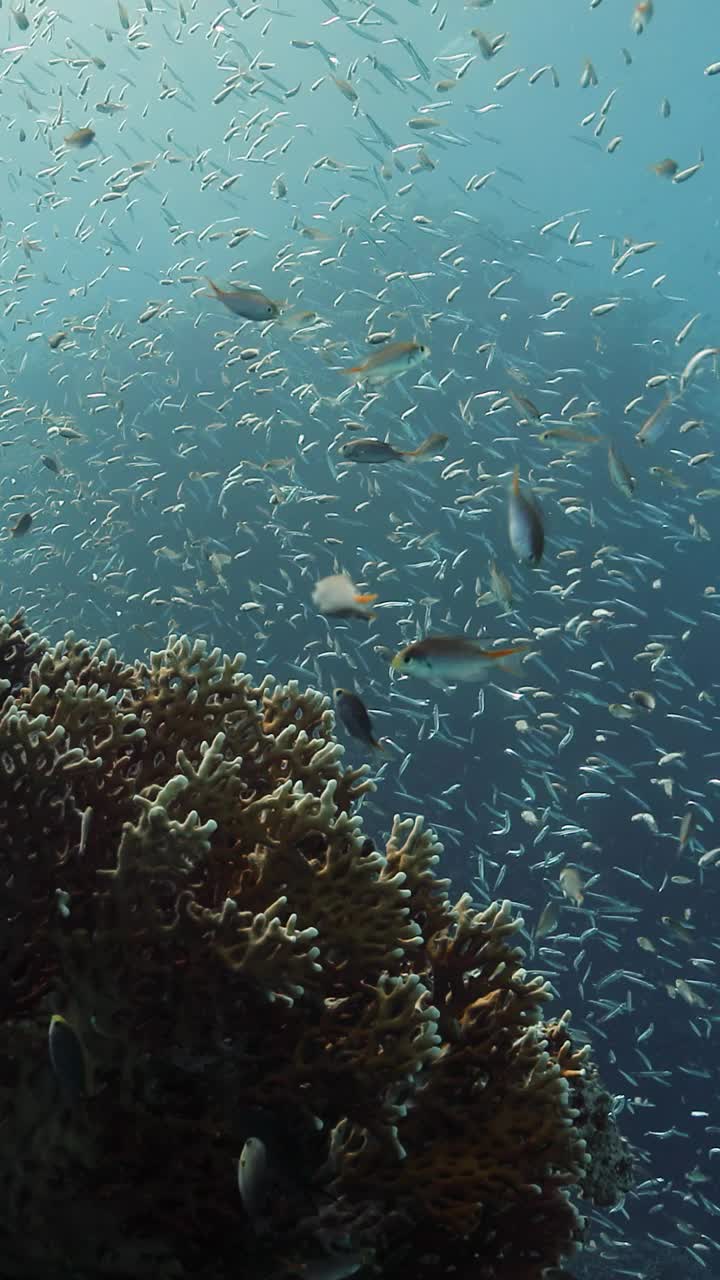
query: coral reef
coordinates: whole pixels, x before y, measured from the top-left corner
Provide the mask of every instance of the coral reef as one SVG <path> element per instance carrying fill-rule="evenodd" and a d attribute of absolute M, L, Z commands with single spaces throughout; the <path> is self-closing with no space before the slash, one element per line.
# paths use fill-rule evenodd
<path fill-rule="evenodd" d="M 4 1278 L 200 1277 L 304 1275 L 310 1280 L 339 1280 L 355 1272 L 430 1275 L 535 1280 L 573 1250 L 583 1226 L 574 1202 L 591 1190 L 592 1116 L 578 1129 L 586 1050 L 574 1050 L 563 1022 L 543 1023 L 548 986 L 524 971 L 508 903 L 475 911 L 466 895 L 453 906 L 436 871 L 441 847 L 420 820 L 396 820 L 383 853 L 364 834 L 356 803 L 372 786 L 365 769 L 344 769 L 328 698 L 267 677 L 256 687 L 244 672 L 244 656 L 229 657 L 175 637 L 147 663 L 124 664 L 105 640 L 92 647 L 70 636 L 52 648 L 16 618 L 0 618 L 0 867 L 4 901 L 0 957 L 0 1247 Z M 267 1147 L 272 1186 L 260 1222 L 249 1214 L 238 1189 L 238 1156 L 253 1135 Z M 80 1097 L 69 1094 L 51 1068 L 46 1037 L 54 1014 L 77 1071 L 87 1064 L 87 1085 Z M 599 1129 L 613 1124 L 607 1107 Z"/>

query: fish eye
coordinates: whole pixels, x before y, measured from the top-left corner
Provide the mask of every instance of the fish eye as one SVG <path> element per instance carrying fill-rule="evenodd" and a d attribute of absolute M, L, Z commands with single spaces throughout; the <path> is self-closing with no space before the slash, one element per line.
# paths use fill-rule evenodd
<path fill-rule="evenodd" d="M 403 655 L 403 662 L 404 664 L 408 664 L 411 660 L 411 655 L 407 653 Z"/>

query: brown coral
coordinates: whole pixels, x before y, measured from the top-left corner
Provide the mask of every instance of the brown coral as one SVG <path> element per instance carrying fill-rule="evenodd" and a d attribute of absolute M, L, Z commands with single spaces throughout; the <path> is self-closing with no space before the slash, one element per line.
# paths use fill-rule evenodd
<path fill-rule="evenodd" d="M 568 1193 L 582 1185 L 588 1161 L 567 1082 L 582 1080 L 581 1055 L 539 1019 L 549 991 L 523 970 L 508 903 L 477 912 L 465 896 L 453 907 L 435 869 L 442 848 L 421 823 L 396 819 L 384 854 L 368 841 L 352 805 L 372 785 L 362 770 L 344 769 L 327 698 L 267 679 L 258 687 L 243 672 L 244 662 L 179 638 L 147 663 L 123 664 L 105 641 L 94 647 L 70 637 L 50 650 L 16 618 L 0 624 L 0 867 L 7 909 L 0 951 L 0 1194 L 7 1209 L 0 1226 L 5 1276 L 235 1276 L 239 1254 L 252 1274 L 270 1275 L 330 1250 L 346 1251 L 334 1263 L 338 1278 L 373 1259 L 392 1275 L 411 1248 L 414 1271 L 431 1275 L 451 1244 L 455 1273 L 534 1279 L 571 1249 L 580 1223 Z M 247 1136 L 266 1140 L 278 1177 L 266 1233 L 255 1234 L 243 1213 L 234 1166 Z M 81 1105 L 69 1106 L 50 1071 L 45 1042 L 51 1013 L 62 1012 L 77 1031 L 92 1067 L 89 1095 Z"/>

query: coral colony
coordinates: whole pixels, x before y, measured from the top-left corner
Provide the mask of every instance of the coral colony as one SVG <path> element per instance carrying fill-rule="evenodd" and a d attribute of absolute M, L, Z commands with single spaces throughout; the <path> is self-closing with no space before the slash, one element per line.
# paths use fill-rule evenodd
<path fill-rule="evenodd" d="M 374 848 L 352 808 L 372 785 L 363 769 L 344 769 L 328 698 L 266 677 L 258 687 L 243 671 L 245 661 L 176 637 L 147 664 L 124 664 L 105 640 L 92 647 L 69 636 L 52 648 L 16 618 L 0 618 L 0 864 L 4 905 L 0 957 L 0 1250 L 5 1278 L 282 1277 L 339 1280 L 348 1275 L 489 1277 L 495 1280 L 538 1280 L 583 1241 L 582 1197 L 610 1203 L 630 1184 L 630 1158 L 584 1048 L 573 1047 L 564 1017 L 545 1023 L 548 984 L 526 972 L 512 937 L 520 926 L 505 902 L 476 911 L 466 894 L 453 906 L 435 870 L 441 847 L 420 820 L 395 820 L 384 853 Z"/>

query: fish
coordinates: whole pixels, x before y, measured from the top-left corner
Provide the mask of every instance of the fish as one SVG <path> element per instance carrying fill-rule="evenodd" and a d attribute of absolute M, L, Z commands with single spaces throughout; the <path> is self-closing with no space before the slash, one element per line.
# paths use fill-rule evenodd
<path fill-rule="evenodd" d="M 67 146 L 83 149 L 87 148 L 95 139 L 96 135 L 95 130 L 88 126 L 75 130 L 64 138 L 64 141 Z"/>
<path fill-rule="evenodd" d="M 50 455 L 41 455 L 40 458 L 41 463 L 49 470 L 55 474 L 62 474 L 62 467 L 54 457 Z"/>
<path fill-rule="evenodd" d="M 558 879 L 563 893 L 574 905 L 578 906 L 582 905 L 584 898 L 585 882 L 581 874 L 575 866 L 566 866 L 560 871 Z"/>
<path fill-rule="evenodd" d="M 654 695 L 644 690 L 636 689 L 629 692 L 628 696 L 631 702 L 639 706 L 648 711 L 655 710 L 657 703 Z"/>
<path fill-rule="evenodd" d="M 561 447 L 566 445 L 570 447 L 578 444 L 591 446 L 602 442 L 599 436 L 582 432 L 574 428 L 558 427 L 550 427 L 538 434 L 537 438 L 543 443 L 550 444 L 555 443 Z"/>
<path fill-rule="evenodd" d="M 627 497 L 632 497 L 636 490 L 636 480 L 612 443 L 608 446 L 608 469 L 611 481 L 616 488 Z"/>
<path fill-rule="evenodd" d="M 694 808 L 688 808 L 682 818 L 680 825 L 678 840 L 678 852 L 683 852 L 691 842 L 697 823 L 697 814 Z"/>
<path fill-rule="evenodd" d="M 653 165 L 652 169 L 658 176 L 665 177 L 672 177 L 678 172 L 679 166 L 674 159 L 667 157 Z"/>
<path fill-rule="evenodd" d="M 533 500 L 525 496 L 520 487 L 518 466 L 515 466 L 508 499 L 508 529 L 511 548 L 518 559 L 534 567 L 539 565 L 543 557 L 545 541 L 544 527 L 542 517 Z"/>
<path fill-rule="evenodd" d="M 25 4 L 20 8 L 11 7 L 10 11 L 18 27 L 22 31 L 29 30 L 30 22 L 25 11 Z"/>
<path fill-rule="evenodd" d="M 532 400 L 511 389 L 508 391 L 508 395 L 522 412 L 529 415 L 533 420 L 540 420 L 542 416 L 541 412 L 533 402 Z"/>
<path fill-rule="evenodd" d="M 33 517 L 31 513 L 25 511 L 18 519 L 14 525 L 10 527 L 11 536 L 14 538 L 24 535 L 29 531 L 33 522 Z"/>
<path fill-rule="evenodd" d="M 412 450 L 400 450 L 386 441 L 371 437 L 356 438 L 341 445 L 340 452 L 345 460 L 358 463 L 382 463 L 395 461 L 410 462 L 419 460 L 431 453 L 441 451 L 448 440 L 448 436 L 440 433 L 432 433 L 418 446 Z"/>
<path fill-rule="evenodd" d="M 250 1136 L 245 1140 L 238 1162 L 237 1170 L 238 1186 L 245 1210 L 251 1223 L 256 1226 L 261 1219 L 268 1200 L 270 1188 L 270 1173 L 268 1152 L 265 1144 L 260 1137 Z"/>
<path fill-rule="evenodd" d="M 376 615 L 372 610 L 365 607 L 377 599 L 377 593 L 359 593 L 348 574 L 332 574 L 317 581 L 313 593 L 312 599 L 319 612 L 325 616 L 345 619 L 356 618 L 372 622 Z"/>
<path fill-rule="evenodd" d="M 661 917 L 661 923 L 676 937 L 687 945 L 692 946 L 696 940 L 696 932 L 694 928 L 686 923 L 670 916 L 666 915 Z"/>
<path fill-rule="evenodd" d="M 48 1035 L 48 1047 L 51 1067 L 62 1091 L 70 1101 L 76 1102 L 88 1094 L 89 1078 L 87 1059 L 81 1040 L 72 1024 L 61 1014 L 53 1014 L 50 1020 Z"/>
<path fill-rule="evenodd" d="M 209 277 L 205 277 L 212 290 L 212 295 L 222 302 L 224 306 L 234 314 L 248 320 L 258 322 L 273 319 L 280 315 L 280 307 L 278 303 L 268 298 L 259 290 L 248 288 L 225 290 L 216 285 Z"/>
<path fill-rule="evenodd" d="M 429 358 L 431 349 L 425 344 L 413 340 L 388 344 L 369 356 L 365 361 L 342 370 L 343 375 L 355 382 L 366 382 L 371 385 L 392 380 L 403 375 Z"/>
<path fill-rule="evenodd" d="M 341 688 L 336 688 L 333 692 L 333 699 L 337 716 L 351 737 L 378 751 L 385 751 L 385 747 L 375 736 L 370 716 L 364 702 L 360 696 L 351 691 Z"/>
<path fill-rule="evenodd" d="M 667 429 L 667 414 L 674 400 L 673 393 L 669 393 L 656 407 L 654 411 L 648 416 L 634 438 L 642 445 L 657 443 Z"/>
<path fill-rule="evenodd" d="M 641 35 L 652 18 L 654 13 L 654 5 L 653 0 L 640 0 L 633 9 L 632 20 L 632 29 L 636 34 Z"/>
<path fill-rule="evenodd" d="M 513 594 L 511 585 L 507 577 L 499 568 L 493 559 L 489 564 L 490 586 L 490 592 L 497 602 L 502 607 L 510 609 L 513 601 Z"/>
<path fill-rule="evenodd" d="M 430 635 L 407 646 L 394 656 L 390 665 L 392 670 L 414 675 L 435 683 L 487 681 L 496 671 L 517 674 L 516 665 L 512 662 L 528 652 L 528 646 L 523 644 L 492 648 L 486 642 L 463 635 Z"/>
<path fill-rule="evenodd" d="M 539 941 L 553 933 L 557 927 L 560 917 L 560 905 L 556 900 L 552 900 L 546 904 L 541 913 L 537 924 L 533 934 L 535 941 Z"/>

